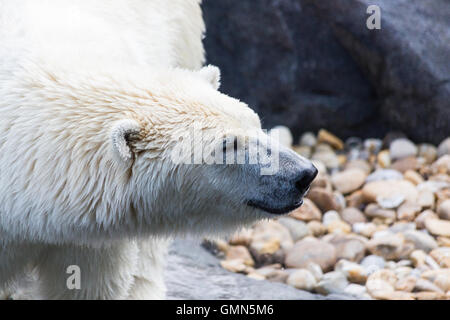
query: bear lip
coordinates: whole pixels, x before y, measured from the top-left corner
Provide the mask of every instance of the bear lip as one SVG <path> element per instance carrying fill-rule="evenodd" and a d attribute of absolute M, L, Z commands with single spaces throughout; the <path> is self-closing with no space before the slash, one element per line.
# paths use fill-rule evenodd
<path fill-rule="evenodd" d="M 303 204 L 303 200 L 300 200 L 294 204 L 289 206 L 278 208 L 269 207 L 262 203 L 262 202 L 251 200 L 247 202 L 247 205 L 264 211 L 273 214 L 279 215 L 286 214 L 298 208 Z"/>

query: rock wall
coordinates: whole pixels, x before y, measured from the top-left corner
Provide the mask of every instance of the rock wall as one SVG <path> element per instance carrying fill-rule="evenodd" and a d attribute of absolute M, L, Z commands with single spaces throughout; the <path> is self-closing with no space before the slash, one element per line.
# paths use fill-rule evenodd
<path fill-rule="evenodd" d="M 266 129 L 279 124 L 288 125 L 296 137 L 304 131 L 316 131 L 320 128 L 327 128 L 340 136 L 381 137 L 388 131 L 401 130 L 414 140 L 437 143 L 450 134 L 450 2 L 446 0 L 425 1 L 421 0 L 323 0 L 319 1 L 305 0 L 205 0 L 203 4 L 204 16 L 207 27 L 207 35 L 204 41 L 208 62 L 221 67 L 223 76 L 223 91 L 246 102 L 260 114 Z M 366 29 L 367 7 L 372 4 L 380 5 L 381 11 L 381 30 L 370 30 Z"/>

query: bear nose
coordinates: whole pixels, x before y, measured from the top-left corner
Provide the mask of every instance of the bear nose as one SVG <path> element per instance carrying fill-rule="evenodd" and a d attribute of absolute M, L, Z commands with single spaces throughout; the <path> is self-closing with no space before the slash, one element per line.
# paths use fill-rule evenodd
<path fill-rule="evenodd" d="M 297 190 L 301 193 L 305 193 L 310 186 L 315 177 L 317 176 L 318 172 L 317 168 L 315 168 L 312 164 L 309 168 L 305 169 L 302 170 L 295 180 L 295 186 Z"/>

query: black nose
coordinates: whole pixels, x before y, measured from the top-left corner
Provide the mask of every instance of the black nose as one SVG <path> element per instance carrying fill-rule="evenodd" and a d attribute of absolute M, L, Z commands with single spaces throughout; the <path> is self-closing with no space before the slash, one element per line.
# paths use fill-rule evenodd
<path fill-rule="evenodd" d="M 296 189 L 302 193 L 306 192 L 312 182 L 317 175 L 318 171 L 315 167 L 311 165 L 311 167 L 307 169 L 303 169 L 302 171 L 297 178 L 295 182 L 295 185 Z"/>

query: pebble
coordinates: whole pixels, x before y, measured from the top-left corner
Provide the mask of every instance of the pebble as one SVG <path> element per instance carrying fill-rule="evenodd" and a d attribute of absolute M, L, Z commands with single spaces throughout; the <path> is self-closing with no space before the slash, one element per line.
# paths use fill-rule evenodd
<path fill-rule="evenodd" d="M 362 190 L 357 190 L 350 195 L 346 197 L 347 208 L 348 207 L 361 208 L 365 204 L 365 200 L 363 195 Z"/>
<path fill-rule="evenodd" d="M 383 150 L 377 154 L 377 161 L 378 165 L 382 168 L 388 168 L 391 164 L 391 159 L 390 155 L 389 150 Z"/>
<path fill-rule="evenodd" d="M 269 136 L 274 137 L 272 138 L 277 138 L 280 144 L 286 147 L 291 148 L 293 144 L 293 137 L 291 132 L 290 129 L 285 126 L 276 126 L 269 131 Z"/>
<path fill-rule="evenodd" d="M 397 277 L 393 271 L 384 269 L 373 272 L 368 278 L 366 284 L 366 288 L 368 292 L 372 297 L 380 299 L 386 299 L 387 295 L 395 291 L 394 287 L 397 281 Z"/>
<path fill-rule="evenodd" d="M 388 260 L 396 260 L 400 258 L 405 255 L 410 255 L 407 251 L 408 249 L 405 245 L 405 237 L 401 234 L 394 234 L 392 235 L 388 235 L 381 237 L 372 239 L 368 242 L 367 247 L 369 251 L 373 254 L 381 256 Z M 414 250 L 410 247 L 410 251 Z"/>
<path fill-rule="evenodd" d="M 347 170 L 354 169 L 358 169 L 363 171 L 366 175 L 366 176 L 371 172 L 372 168 L 370 164 L 367 161 L 359 159 L 354 159 L 356 160 L 352 160 L 346 163 L 345 168 Z"/>
<path fill-rule="evenodd" d="M 448 220 L 450 220 L 450 199 L 447 199 L 440 203 L 437 210 L 437 213 L 441 219 Z"/>
<path fill-rule="evenodd" d="M 312 221 L 307 224 L 307 225 L 310 232 L 314 237 L 319 237 L 323 235 L 327 232 L 327 228 L 320 222 L 318 221 Z"/>
<path fill-rule="evenodd" d="M 433 237 L 423 231 L 409 230 L 403 233 L 403 234 L 406 240 L 413 243 L 415 249 L 423 250 L 423 251 L 428 253 L 432 250 L 437 248 L 438 246 L 436 241 Z"/>
<path fill-rule="evenodd" d="M 396 170 L 390 169 L 379 169 L 370 174 L 366 179 L 366 183 L 375 182 L 375 181 L 394 180 L 400 180 L 404 179 L 402 173 Z"/>
<path fill-rule="evenodd" d="M 367 290 L 365 286 L 357 284 L 351 283 L 344 289 L 344 293 L 354 296 L 358 298 L 362 298 L 367 299 L 371 297 L 367 294 Z"/>
<path fill-rule="evenodd" d="M 339 220 L 338 221 L 334 221 L 330 223 L 327 227 L 327 229 L 328 233 L 333 234 L 348 234 L 350 233 L 352 229 L 350 225 L 343 221 Z"/>
<path fill-rule="evenodd" d="M 450 237 L 450 221 L 437 219 L 426 219 L 425 222 L 425 226 L 428 231 L 432 234 L 438 236 Z"/>
<path fill-rule="evenodd" d="M 422 209 L 430 209 L 434 208 L 435 200 L 435 198 L 434 193 L 428 190 L 421 190 L 423 191 L 419 191 L 419 193 L 417 203 L 421 208 Z M 450 220 L 450 216 L 449 214 L 449 218 Z M 445 219 L 444 216 L 443 219 Z"/>
<path fill-rule="evenodd" d="M 340 216 L 338 212 L 334 210 L 332 210 L 325 212 L 325 214 L 323 216 L 322 222 L 325 227 L 329 227 L 327 226 L 333 222 L 342 220 L 341 219 Z"/>
<path fill-rule="evenodd" d="M 321 220 L 322 216 L 322 214 L 320 210 L 314 203 L 314 202 L 307 198 L 304 198 L 303 203 L 301 207 L 289 213 L 289 216 L 299 220 L 306 221 L 317 220 Z"/>
<path fill-rule="evenodd" d="M 428 219 L 438 219 L 438 217 L 436 213 L 435 213 L 431 210 L 425 210 L 416 217 L 415 221 L 417 228 L 422 229 L 426 228 L 425 227 L 425 221 Z"/>
<path fill-rule="evenodd" d="M 310 231 L 307 226 L 305 222 L 301 221 L 288 217 L 283 217 L 279 219 L 278 218 L 278 222 L 288 229 L 294 242 L 298 240 L 302 239 L 307 236 L 310 235 Z"/>
<path fill-rule="evenodd" d="M 427 255 L 424 251 L 420 250 L 415 250 L 410 254 L 410 258 L 414 265 L 415 266 L 417 267 L 425 264 L 427 256 Z"/>
<path fill-rule="evenodd" d="M 328 144 L 334 148 L 338 150 L 342 150 L 344 148 L 344 144 L 343 141 L 328 131 L 324 129 L 320 129 L 318 135 L 318 140 L 319 142 L 323 142 Z"/>
<path fill-rule="evenodd" d="M 393 141 L 390 145 L 389 149 L 390 155 L 392 159 L 400 159 L 412 156 L 416 156 L 418 151 L 418 148 L 410 140 L 403 138 L 399 139 L 397 139 Z"/>
<path fill-rule="evenodd" d="M 330 243 L 335 247 L 336 251 L 337 259 L 346 259 L 346 260 L 359 262 L 364 257 L 366 250 L 366 244 L 367 240 L 364 241 L 359 237 L 351 235 L 334 234 L 329 237 L 326 241 Z M 323 239 L 326 240 L 325 236 Z"/>
<path fill-rule="evenodd" d="M 443 248 L 437 248 L 433 250 L 430 252 L 430 256 L 443 268 L 450 268 L 450 248 L 446 247 L 441 247 Z"/>
<path fill-rule="evenodd" d="M 394 221 L 396 216 L 396 212 L 393 210 L 380 208 L 378 205 L 374 204 L 369 204 L 365 209 L 364 214 L 365 212 L 365 215 L 371 218 L 378 218 L 387 219 L 390 221 Z"/>
<path fill-rule="evenodd" d="M 353 283 L 360 283 L 364 284 L 366 282 L 367 278 L 367 273 L 365 269 L 360 265 L 354 262 L 348 261 L 344 259 L 338 262 L 335 267 L 335 271 L 338 271 L 344 274 L 348 280 L 349 281 Z"/>
<path fill-rule="evenodd" d="M 432 164 L 431 169 L 434 174 L 450 174 L 450 155 L 445 155 L 441 157 Z"/>
<path fill-rule="evenodd" d="M 414 220 L 416 216 L 421 210 L 421 206 L 417 204 L 409 202 L 407 202 L 403 204 L 397 209 L 397 217 L 399 220 L 412 221 Z"/>
<path fill-rule="evenodd" d="M 301 146 L 314 147 L 317 143 L 317 139 L 314 133 L 310 132 L 305 132 L 301 137 L 299 143 Z"/>
<path fill-rule="evenodd" d="M 395 283 L 395 290 L 399 291 L 408 292 L 412 292 L 416 286 L 417 278 L 413 276 L 408 276 L 404 278 L 399 280 Z"/>
<path fill-rule="evenodd" d="M 230 246 L 226 253 L 226 259 L 229 260 L 240 260 L 247 266 L 254 266 L 254 261 L 249 251 L 245 246 L 240 245 L 238 246 Z"/>
<path fill-rule="evenodd" d="M 409 181 L 413 183 L 415 185 L 419 185 L 419 184 L 424 182 L 424 180 L 422 176 L 420 174 L 413 170 L 407 170 L 404 174 L 404 179 Z"/>
<path fill-rule="evenodd" d="M 221 266 L 225 269 L 232 272 L 239 273 L 243 273 L 246 269 L 247 267 L 240 258 L 235 260 L 224 260 L 220 262 Z"/>
<path fill-rule="evenodd" d="M 413 157 L 408 157 L 406 158 L 400 159 L 395 161 L 390 167 L 390 168 L 398 171 L 402 173 L 407 173 L 405 172 L 415 170 L 420 167 L 420 163 L 418 162 L 417 158 Z"/>
<path fill-rule="evenodd" d="M 377 228 L 375 224 L 373 223 L 354 223 L 352 227 L 353 232 L 364 236 L 368 238 L 372 237 L 372 235 L 376 232 Z"/>
<path fill-rule="evenodd" d="M 385 198 L 390 197 L 396 195 L 400 195 L 404 196 L 407 201 L 414 202 L 416 201 L 418 196 L 418 192 L 415 187 L 411 182 L 404 180 L 387 180 L 383 181 L 376 181 L 368 183 L 362 188 L 363 195 L 368 202 L 376 202 L 377 197 L 381 197 Z"/>
<path fill-rule="evenodd" d="M 441 157 L 445 155 L 450 155 L 450 137 L 448 137 L 439 144 L 437 151 L 438 157 Z"/>
<path fill-rule="evenodd" d="M 363 213 L 358 209 L 353 207 L 350 207 L 343 209 L 340 215 L 344 221 L 352 225 L 356 223 L 363 223 L 367 222 L 367 219 Z"/>
<path fill-rule="evenodd" d="M 309 199 L 313 201 L 322 212 L 326 212 L 331 210 L 340 211 L 342 208 L 340 203 L 336 196 L 331 192 L 323 188 L 315 188 L 311 189 L 307 196 Z"/>
<path fill-rule="evenodd" d="M 403 195 L 393 195 L 395 196 L 390 196 L 386 197 L 378 196 L 376 199 L 377 204 L 382 208 L 385 209 L 394 209 L 398 207 L 404 202 L 405 198 Z"/>
<path fill-rule="evenodd" d="M 375 255 L 371 255 L 367 256 L 362 260 L 360 264 L 365 268 L 372 268 L 382 269 L 385 267 L 386 263 L 385 259 L 383 257 Z"/>
<path fill-rule="evenodd" d="M 300 269 L 295 271 L 289 275 L 286 281 L 287 284 L 292 286 L 298 289 L 310 291 L 314 289 L 317 284 L 316 279 L 313 274 L 309 271 L 305 269 Z"/>
<path fill-rule="evenodd" d="M 347 169 L 347 170 L 334 174 L 331 179 L 333 186 L 339 191 L 344 194 L 350 193 L 360 188 L 364 184 L 367 174 L 363 170 L 359 169 Z"/>
<path fill-rule="evenodd" d="M 419 145 L 418 156 L 424 158 L 427 164 L 429 164 L 436 160 L 437 156 L 437 148 L 434 146 L 430 144 L 421 144 Z"/>
<path fill-rule="evenodd" d="M 414 290 L 419 291 L 436 292 L 440 293 L 444 293 L 444 291 L 436 285 L 430 281 L 425 279 L 420 278 L 418 279 L 417 280 L 414 289 Z"/>
<path fill-rule="evenodd" d="M 316 152 L 312 155 L 312 160 L 321 162 L 329 169 L 335 169 L 339 167 L 340 166 L 340 162 L 338 156 L 332 150 L 328 151 L 322 150 L 317 150 L 316 148 Z"/>
<path fill-rule="evenodd" d="M 308 237 L 295 243 L 293 247 L 287 251 L 285 262 L 285 266 L 292 268 L 305 268 L 311 262 L 318 264 L 322 270 L 327 271 L 333 268 L 336 261 L 336 251 L 333 245 L 317 239 Z"/>
<path fill-rule="evenodd" d="M 289 230 L 282 225 L 276 221 L 265 221 L 257 224 L 254 230 L 253 237 L 250 246 L 251 249 L 260 253 L 273 253 L 279 249 L 280 247 L 287 248 L 291 247 L 293 245 L 293 241 L 290 235 Z"/>
<path fill-rule="evenodd" d="M 342 293 L 349 284 L 345 275 L 341 272 L 334 271 L 324 274 L 322 279 L 317 285 L 315 289 L 316 292 L 326 295 L 334 293 Z"/>
<path fill-rule="evenodd" d="M 320 281 L 321 280 L 323 276 L 323 272 L 320 266 L 316 263 L 310 262 L 312 263 L 308 263 L 307 267 L 305 268 L 311 272 L 316 280 L 316 281 Z"/>

